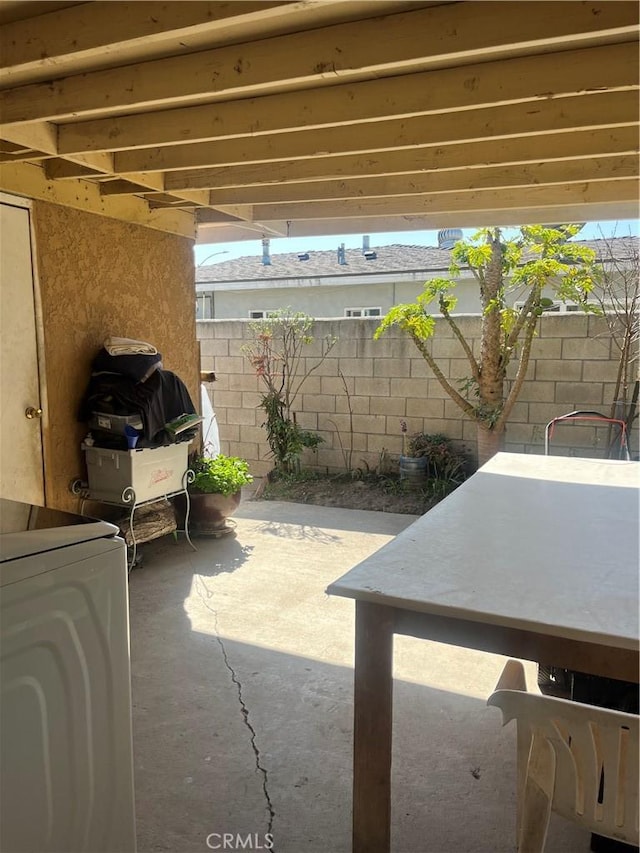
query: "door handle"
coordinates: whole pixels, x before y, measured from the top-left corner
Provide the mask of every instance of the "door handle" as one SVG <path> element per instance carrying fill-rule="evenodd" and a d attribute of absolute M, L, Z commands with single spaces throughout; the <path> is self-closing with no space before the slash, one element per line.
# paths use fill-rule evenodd
<path fill-rule="evenodd" d="M 25 409 L 25 417 L 28 419 L 38 419 L 42 417 L 43 412 L 41 408 L 35 408 L 30 406 Z"/>

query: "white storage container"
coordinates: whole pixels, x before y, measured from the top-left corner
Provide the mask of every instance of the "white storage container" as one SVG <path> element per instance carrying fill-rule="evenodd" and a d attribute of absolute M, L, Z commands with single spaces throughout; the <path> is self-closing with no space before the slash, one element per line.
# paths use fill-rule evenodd
<path fill-rule="evenodd" d="M 133 415 L 123 416 L 110 414 L 94 411 L 91 416 L 88 425 L 90 430 L 99 430 L 119 435 L 125 435 L 125 426 L 131 426 L 138 431 L 142 431 L 144 427 L 142 419 L 139 415 Z"/>
<path fill-rule="evenodd" d="M 163 447 L 136 449 L 122 451 L 99 447 L 83 445 L 87 467 L 90 496 L 92 500 L 121 503 L 124 490 L 130 487 L 134 490 L 136 503 L 160 497 L 166 494 L 180 490 L 183 486 L 183 477 L 188 465 L 188 441 Z"/>

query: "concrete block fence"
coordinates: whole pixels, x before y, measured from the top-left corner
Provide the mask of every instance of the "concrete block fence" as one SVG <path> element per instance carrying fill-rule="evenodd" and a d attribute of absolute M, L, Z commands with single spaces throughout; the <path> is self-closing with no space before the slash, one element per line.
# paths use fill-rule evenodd
<path fill-rule="evenodd" d="M 475 425 L 466 419 L 447 395 L 410 340 L 394 329 L 377 342 L 373 340 L 377 319 L 316 320 L 313 333 L 316 340 L 305 349 L 304 367 L 316 365 L 320 351 L 319 340 L 329 334 L 339 339 L 329 356 L 305 382 L 295 407 L 300 426 L 318 432 L 324 440 L 317 452 L 305 452 L 303 466 L 333 472 L 345 470 L 345 451 L 352 449 L 352 467 L 377 466 L 382 452 L 396 458 L 402 450 L 401 419 L 406 420 L 409 432 L 443 433 L 464 445 L 475 455 Z M 617 369 L 617 351 L 602 318 L 572 314 L 542 316 L 533 346 L 527 377 L 507 428 L 505 449 L 514 452 L 543 453 L 544 425 L 554 417 L 577 409 L 610 412 Z M 216 381 L 207 386 L 219 427 L 222 452 L 246 458 L 256 476 L 264 475 L 272 468 L 260 404 L 263 386 L 241 348 L 252 339 L 249 321 L 239 320 L 197 321 L 202 370 L 216 372 Z M 601 455 L 607 430 L 586 425 L 561 425 L 554 436 L 553 451 L 586 456 Z M 439 319 L 431 347 L 444 374 L 456 384 L 468 376 L 468 366 L 459 344 L 444 321 Z M 466 314 L 457 319 L 464 334 L 478 352 L 480 317 Z M 632 451 L 637 452 L 637 429 L 632 436 Z"/>

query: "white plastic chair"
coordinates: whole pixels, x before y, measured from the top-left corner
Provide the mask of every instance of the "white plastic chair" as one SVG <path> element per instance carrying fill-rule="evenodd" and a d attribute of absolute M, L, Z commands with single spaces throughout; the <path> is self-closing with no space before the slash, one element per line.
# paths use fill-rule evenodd
<path fill-rule="evenodd" d="M 487 704 L 501 708 L 504 726 L 513 719 L 517 720 L 518 804 L 518 853 L 540 853 L 544 850 L 551 810 L 597 834 L 637 845 L 639 841 L 638 820 L 639 772 L 638 719 L 635 715 L 527 692 L 524 670 L 520 662 L 511 660 L 507 664 Z"/>

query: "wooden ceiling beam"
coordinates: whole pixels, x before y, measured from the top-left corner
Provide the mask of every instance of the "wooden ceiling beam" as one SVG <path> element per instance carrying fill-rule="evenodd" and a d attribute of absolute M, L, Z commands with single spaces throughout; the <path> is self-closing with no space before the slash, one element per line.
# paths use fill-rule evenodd
<path fill-rule="evenodd" d="M 56 155 L 58 151 L 58 129 L 54 124 L 47 122 L 42 122 L 20 125 L 14 125 L 3 121 L 0 127 L 2 137 L 24 148 L 29 148 L 46 152 L 52 155 Z"/>
<path fill-rule="evenodd" d="M 14 154 L 24 150 L 23 146 L 17 144 L 7 140 L 0 139 L 0 153 L 9 153 Z"/>
<path fill-rule="evenodd" d="M 255 185 L 266 186 L 300 182 L 329 181 L 351 178 L 406 174 L 443 170 L 512 165 L 543 160 L 557 161 L 596 157 L 629 155 L 637 152 L 639 143 L 637 127 L 620 128 L 488 141 L 465 144 L 358 155 L 351 155 L 267 164 L 253 164 L 215 169 L 170 172 L 165 175 L 165 188 L 172 191 L 188 188 L 200 188 L 217 189 Z"/>
<path fill-rule="evenodd" d="M 44 167 L 47 178 L 51 180 L 74 180 L 80 178 L 87 178 L 105 176 L 105 169 L 97 169 L 92 166 L 62 158 L 52 157 L 45 162 Z M 111 173 L 111 169 L 106 173 Z M 113 162 L 110 163 L 112 168 Z"/>
<path fill-rule="evenodd" d="M 505 189 L 491 189 L 455 194 L 416 195 L 403 197 L 359 200 L 353 199 L 336 201 L 270 204 L 254 205 L 254 217 L 264 222 L 272 219 L 299 220 L 321 220 L 325 218 L 347 218 L 351 217 L 416 215 L 428 213 L 450 213 L 468 211 L 523 209 L 571 206 L 596 204 L 601 202 L 636 203 L 640 195 L 640 185 L 637 179 L 628 179 L 613 182 L 603 181 L 588 183 Z"/>
<path fill-rule="evenodd" d="M 203 208 L 197 212 L 198 221 L 210 223 L 221 223 L 234 221 L 241 223 L 242 219 L 227 212 L 209 208 Z"/>
<path fill-rule="evenodd" d="M 354 125 L 243 138 L 240 143 L 235 139 L 116 152 L 113 160 L 118 173 L 191 169 L 334 156 L 348 153 L 382 151 L 477 141 L 636 124 L 639 118 L 638 96 L 634 91 L 602 93 L 521 104 L 514 104 L 433 116 L 423 116 L 367 124 L 363 132 Z"/>
<path fill-rule="evenodd" d="M 184 108 L 65 124 L 58 127 L 59 152 L 63 155 L 79 152 L 110 151 L 203 141 L 216 138 L 259 135 L 281 131 L 346 125 L 419 115 L 425 115 L 584 94 L 595 91 L 638 90 L 637 45 L 623 44 L 510 59 L 369 81 Z"/>
<path fill-rule="evenodd" d="M 397 75 L 455 64 L 466 65 L 496 59 L 583 46 L 598 42 L 631 40 L 638 32 L 638 8 L 632 2 L 609 2 L 569 4 L 541 0 L 535 15 L 523 15 L 520 2 L 501 2 L 497 27 L 495 1 L 477 0 L 331 26 L 258 41 L 89 72 L 0 91 L 0 112 L 8 123 L 77 118 L 86 115 L 136 111 L 145 107 L 169 107 L 221 98 L 252 96 L 342 81 Z M 137 16 L 147 18 L 144 4 Z"/>
<path fill-rule="evenodd" d="M 100 183 L 100 190 L 103 195 L 115 196 L 120 195 L 142 195 L 147 196 L 149 189 L 154 194 L 158 192 L 165 196 L 171 196 L 176 204 L 185 201 L 188 206 L 199 205 L 208 206 L 208 192 L 201 190 L 184 190 L 177 194 L 164 193 L 161 180 L 156 188 L 148 186 L 147 175 L 141 175 L 139 180 L 133 180 L 117 178 Z"/>
<path fill-rule="evenodd" d="M 340 218 L 313 221 L 301 220 L 288 220 L 286 237 L 315 237 L 327 235 L 370 234 L 404 231 L 435 230 L 452 227 L 467 228 L 484 227 L 488 224 L 501 226 L 565 222 L 598 221 L 639 218 L 638 201 L 628 202 L 605 202 L 530 209 L 524 208 L 515 208 L 495 210 L 466 211 L 413 215 Z M 242 222 L 236 225 L 199 223 L 196 243 L 207 244 L 240 240 L 257 239 L 257 234 Z M 262 227 L 271 224 L 263 221 Z"/>
<path fill-rule="evenodd" d="M 435 5 L 438 0 L 375 0 L 298 0 L 215 2 L 158 2 L 151 0 L 118 3 L 116 16 L 113 2 L 56 3 L 28 0 L 29 15 L 8 14 L 6 0 L 0 10 L 3 27 L 0 32 L 5 67 L 0 70 L 1 87 L 18 86 L 84 72 L 151 61 L 159 58 L 200 51 L 213 47 L 267 38 L 358 18 L 399 12 L 418 6 Z M 81 6 L 82 9 L 55 11 L 54 6 Z"/>
<path fill-rule="evenodd" d="M 36 122 L 30 124 L 18 125 L 5 123 L 1 125 L 1 132 L 3 137 L 26 148 L 30 148 L 43 152 L 52 157 L 58 157 L 58 127 L 49 122 Z M 112 173 L 114 161 L 113 156 L 109 151 L 84 153 L 78 152 L 70 155 L 67 159 L 81 167 L 100 173 Z"/>
<path fill-rule="evenodd" d="M 25 147 L 24 145 L 16 143 L 12 141 L 0 138 L 0 162 L 18 162 L 46 157 L 47 155 L 42 152 L 31 147 Z"/>
<path fill-rule="evenodd" d="M 142 194 L 149 188 L 126 179 L 114 178 L 116 179 L 104 181 L 100 183 L 100 191 L 102 195 L 137 195 Z"/>
<path fill-rule="evenodd" d="M 134 196 L 106 197 L 101 194 L 99 188 L 94 182 L 79 180 L 74 183 L 63 181 L 49 181 L 40 165 L 28 163 L 0 164 L 0 189 L 9 192 L 101 215 L 192 238 L 195 238 L 195 214 L 190 211 L 167 209 L 150 211 L 146 200 Z"/>
<path fill-rule="evenodd" d="M 116 10 L 112 2 L 92 2 L 5 24 L 0 27 L 0 42 L 3 46 L 3 67 L 0 71 L 1 86 L 19 85 L 37 75 L 49 79 L 62 76 L 86 68 L 114 64 L 125 65 L 143 57 L 154 58 L 166 51 L 176 51 L 180 45 L 194 49 L 206 39 L 210 40 L 219 34 L 230 38 L 234 28 L 246 26 L 249 21 L 263 23 L 305 7 L 308 3 L 268 2 L 251 2 L 233 3 L 211 2 L 167 3 L 148 0 L 148 2 L 119 2 Z"/>
<path fill-rule="evenodd" d="M 409 175 L 400 175 L 330 181 L 233 188 L 210 191 L 209 203 L 214 206 L 229 204 L 253 204 L 362 198 L 391 197 L 418 194 L 465 192 L 486 188 L 520 187 L 601 180 L 613 181 L 638 176 L 639 169 L 637 155 L 619 157 L 588 158 L 572 161 L 540 162 L 524 165 L 442 171 Z"/>
<path fill-rule="evenodd" d="M 257 235 L 280 237 L 289 236 L 290 223 L 285 221 L 255 222 L 237 219 L 225 212 L 204 208 L 196 212 L 199 228 L 220 229 L 231 228 L 236 233 L 249 234 L 251 239 L 256 239 Z"/>
<path fill-rule="evenodd" d="M 57 127 L 49 123 L 36 123 L 21 125 L 2 125 L 2 136 L 19 145 L 41 149 L 41 156 L 49 155 L 51 159 L 46 159 L 44 165 L 47 180 L 78 179 L 97 179 L 116 175 L 113 154 L 109 152 L 76 153 L 66 158 L 57 157 L 58 147 Z M 159 173 L 147 174 L 137 172 L 127 174 L 127 180 L 143 189 L 154 191 L 164 191 L 164 176 Z M 208 204 L 208 193 L 188 188 L 183 191 L 173 192 L 177 200 L 181 199 L 203 205 Z"/>
<path fill-rule="evenodd" d="M 104 175 L 104 172 L 96 169 L 90 166 L 73 162 L 60 158 L 51 158 L 44 163 L 44 168 L 46 176 L 49 180 L 74 180 L 82 178 L 88 179 Z"/>
<path fill-rule="evenodd" d="M 48 159 L 48 155 L 44 152 L 34 151 L 28 151 L 24 149 L 13 154 L 7 152 L 3 153 L 0 153 L 0 163 L 7 162 L 34 162 Z"/>

